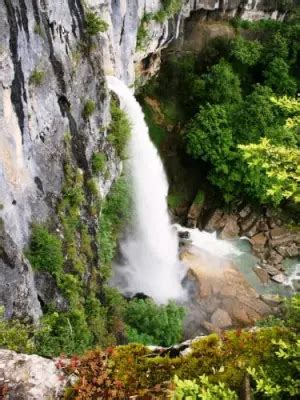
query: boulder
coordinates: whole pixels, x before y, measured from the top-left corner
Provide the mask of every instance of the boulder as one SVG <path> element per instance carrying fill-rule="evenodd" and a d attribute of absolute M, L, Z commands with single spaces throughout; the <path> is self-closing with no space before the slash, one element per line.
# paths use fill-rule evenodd
<path fill-rule="evenodd" d="M 273 276 L 278 274 L 279 272 L 279 270 L 271 265 L 267 264 L 266 265 L 265 263 L 264 268 L 270 276 Z"/>
<path fill-rule="evenodd" d="M 253 268 L 254 271 L 263 284 L 266 285 L 269 281 L 269 276 L 267 271 L 259 266 L 257 266 Z"/>
<path fill-rule="evenodd" d="M 204 192 L 200 191 L 199 191 L 196 196 L 189 210 L 187 217 L 187 226 L 193 228 L 195 228 L 202 212 L 205 198 Z"/>
<path fill-rule="evenodd" d="M 267 239 L 266 235 L 262 232 L 260 232 L 252 237 L 250 241 L 252 245 L 252 246 L 257 247 L 257 246 L 262 247 L 264 247 L 267 241 Z"/>
<path fill-rule="evenodd" d="M 213 314 L 211 317 L 211 323 L 218 328 L 224 328 L 228 327 L 232 325 L 232 321 L 229 315 L 225 310 L 218 308 Z"/>
<path fill-rule="evenodd" d="M 224 214 L 221 209 L 216 209 L 212 215 L 209 219 L 205 226 L 205 230 L 209 232 L 212 232 L 219 231 L 224 227 L 225 223 L 225 219 L 223 218 Z"/>
<path fill-rule="evenodd" d="M 286 280 L 286 276 L 284 274 L 280 273 L 279 274 L 271 276 L 271 279 L 277 283 L 280 283 L 281 284 L 285 282 Z"/>
<path fill-rule="evenodd" d="M 39 400 L 46 399 L 58 399 L 62 393 L 66 381 L 63 374 L 56 368 L 55 361 L 34 355 L 30 355 L 18 354 L 12 351 L 6 350 L 0 350 L 0 381 L 4 382 L 6 392 L 9 399 Z"/>
<path fill-rule="evenodd" d="M 237 221 L 237 216 L 232 214 L 230 215 L 226 215 L 225 219 L 226 221 L 224 227 L 221 232 L 220 237 L 222 239 L 233 239 L 238 238 L 240 229 L 238 224 Z"/>
<path fill-rule="evenodd" d="M 283 256 L 281 255 L 276 251 L 271 251 L 270 256 L 268 258 L 268 263 L 273 264 L 271 265 L 276 265 L 280 264 L 283 260 Z"/>

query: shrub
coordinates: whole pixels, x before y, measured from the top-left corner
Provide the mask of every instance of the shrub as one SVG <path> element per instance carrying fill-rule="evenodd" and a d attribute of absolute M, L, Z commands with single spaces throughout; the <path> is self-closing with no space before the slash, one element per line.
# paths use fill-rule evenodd
<path fill-rule="evenodd" d="M 218 384 L 214 384 L 210 383 L 208 377 L 204 375 L 200 376 L 198 381 L 194 380 L 181 380 L 175 375 L 174 381 L 176 388 L 172 398 L 175 400 L 183 400 L 187 399 L 192 400 L 238 400 L 238 397 L 236 393 L 228 388 L 224 383 L 220 382 Z"/>
<path fill-rule="evenodd" d="M 143 18 L 142 19 L 138 28 L 137 35 L 137 41 L 136 46 L 137 50 L 144 50 L 147 45 L 148 39 L 149 41 L 148 25 L 150 21 L 153 17 L 152 14 L 144 14 Z"/>
<path fill-rule="evenodd" d="M 64 260 L 62 250 L 62 244 L 60 239 L 55 235 L 51 233 L 44 227 L 40 225 L 35 225 L 32 229 L 32 234 L 28 251 L 27 250 L 26 254 L 33 268 L 40 270 L 46 271 L 54 275 L 61 272 Z"/>
<path fill-rule="evenodd" d="M 88 327 L 85 317 L 84 312 L 80 310 L 74 310 L 67 313 L 59 313 L 55 312 L 47 314 L 41 321 L 41 327 L 36 334 L 35 339 L 38 352 L 41 356 L 52 357 L 63 353 L 67 355 L 80 354 L 92 346 L 92 335 Z"/>
<path fill-rule="evenodd" d="M 158 22 L 164 22 L 166 19 L 171 17 L 175 15 L 181 9 L 182 5 L 182 0 L 162 0 L 162 8 L 154 15 L 154 19 Z"/>
<path fill-rule="evenodd" d="M 82 117 L 86 120 L 93 114 L 96 108 L 96 106 L 95 102 L 91 100 L 87 100 L 84 105 L 84 107 L 82 113 Z"/>
<path fill-rule="evenodd" d="M 277 57 L 270 62 L 264 72 L 265 80 L 265 85 L 271 87 L 275 93 L 281 96 L 286 95 L 290 96 L 294 96 L 296 92 L 297 88 L 297 84 L 294 78 L 289 75 L 289 66 L 284 59 Z"/>
<path fill-rule="evenodd" d="M 86 26 L 86 31 L 89 36 L 94 36 L 100 33 L 107 31 L 108 27 L 107 23 L 97 16 L 97 14 L 89 10 L 86 14 L 85 18 Z"/>
<path fill-rule="evenodd" d="M 111 124 L 109 128 L 109 132 L 108 139 L 116 149 L 117 153 L 121 159 L 126 159 L 126 147 L 130 137 L 131 132 L 131 128 L 130 123 L 126 114 L 123 110 L 122 111 L 115 101 L 111 101 L 111 112 L 112 120 Z"/>
<path fill-rule="evenodd" d="M 185 313 L 183 308 L 171 302 L 165 306 L 155 304 L 152 300 L 148 299 L 146 300 L 134 299 L 129 302 L 125 310 L 124 321 L 130 327 L 127 331 L 129 342 L 139 342 L 145 344 L 155 344 L 165 346 L 169 346 L 181 340 L 183 332 L 183 320 Z"/>
<path fill-rule="evenodd" d="M 117 245 L 117 240 L 124 223 L 128 223 L 131 215 L 129 189 L 128 183 L 124 177 L 120 177 L 117 182 L 113 186 L 109 194 L 103 203 L 102 208 L 99 232 L 99 238 L 101 266 L 102 270 L 103 270 L 105 266 L 110 268 L 111 263 L 113 259 Z"/>
<path fill-rule="evenodd" d="M 94 153 L 91 160 L 92 170 L 94 174 L 96 174 L 103 173 L 105 169 L 106 165 L 106 155 L 102 152 L 97 152 L 99 153 Z"/>
<path fill-rule="evenodd" d="M 32 73 L 29 79 L 29 83 L 34 85 L 36 86 L 40 86 L 43 82 L 45 77 L 45 73 L 44 71 L 35 69 Z"/>
<path fill-rule="evenodd" d="M 28 325 L 17 320 L 4 320 L 4 311 L 3 307 L 0 307 L 0 348 L 2 348 L 18 352 L 25 353 L 33 353 L 36 351 L 34 342 L 32 338 L 33 329 L 32 326 Z"/>
<path fill-rule="evenodd" d="M 243 64 L 251 66 L 255 65 L 259 60 L 261 56 L 263 48 L 262 44 L 256 40 L 252 41 L 251 40 L 247 40 L 240 36 L 239 36 L 232 41 L 231 54 L 239 61 Z"/>

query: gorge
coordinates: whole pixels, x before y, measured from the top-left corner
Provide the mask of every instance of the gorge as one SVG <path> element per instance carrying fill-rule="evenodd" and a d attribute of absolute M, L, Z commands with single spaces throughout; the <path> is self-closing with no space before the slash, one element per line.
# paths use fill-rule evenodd
<path fill-rule="evenodd" d="M 262 399 L 297 399 L 299 394 L 299 297 L 299 257 L 300 251 L 299 216 L 299 101 L 297 95 L 300 85 L 299 14 L 298 1 L 280 1 L 104 0 L 0 0 L 0 399 L 89 398 L 177 398 L 224 399 Z"/>

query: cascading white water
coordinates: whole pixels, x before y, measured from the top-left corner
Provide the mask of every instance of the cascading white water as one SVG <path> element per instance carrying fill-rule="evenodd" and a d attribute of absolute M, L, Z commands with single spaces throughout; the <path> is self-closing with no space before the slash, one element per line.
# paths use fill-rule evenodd
<path fill-rule="evenodd" d="M 128 87 L 115 77 L 107 77 L 109 88 L 119 96 L 121 106 L 128 115 L 132 128 L 132 133 L 129 145 L 129 159 L 134 191 L 135 218 L 133 231 L 121 246 L 121 250 L 125 260 L 125 265 L 116 266 L 114 282 L 123 292 L 131 294 L 141 292 L 151 297 L 159 303 L 164 303 L 171 299 L 179 299 L 184 298 L 184 291 L 181 284 L 185 271 L 178 259 L 178 243 L 176 231 L 171 227 L 167 206 L 168 183 L 162 163 L 156 149 L 150 140 L 148 130 L 141 107 Z"/>

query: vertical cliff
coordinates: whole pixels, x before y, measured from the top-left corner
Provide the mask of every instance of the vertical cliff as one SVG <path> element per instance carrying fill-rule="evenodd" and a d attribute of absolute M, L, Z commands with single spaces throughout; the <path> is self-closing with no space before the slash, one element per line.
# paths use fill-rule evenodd
<path fill-rule="evenodd" d="M 104 152 L 107 162 L 106 174 L 97 173 L 96 182 L 103 197 L 108 193 L 112 184 L 121 171 L 121 162 L 111 143 L 107 139 L 107 131 L 110 121 L 109 104 L 110 100 L 105 81 L 105 74 L 117 75 L 128 84 L 134 84 L 136 70 L 141 73 L 147 63 L 159 67 L 160 51 L 180 34 L 184 19 L 194 12 L 198 12 L 201 19 L 213 16 L 228 18 L 237 14 L 244 18 L 282 17 L 285 13 L 276 11 L 276 5 L 251 1 L 245 4 L 237 0 L 223 2 L 183 0 L 181 8 L 165 9 L 166 2 L 157 0 L 54 0 L 0 0 L 0 304 L 4 304 L 7 317 L 29 317 L 36 322 L 42 314 L 41 301 L 41 291 L 47 290 L 34 275 L 31 267 L 24 254 L 30 235 L 32 224 L 50 222 L 58 235 L 62 235 L 56 207 L 62 196 L 66 162 L 82 173 L 85 183 L 91 178 L 91 158 L 94 153 Z M 93 237 L 102 220 L 88 214 L 86 205 L 81 211 L 80 217 Z M 89 34 L 86 19 L 88 13 L 95 15 L 105 23 L 101 34 Z M 142 28 L 146 31 L 143 42 L 137 49 L 137 43 Z M 86 189 L 87 204 L 91 197 Z M 66 139 L 70 137 L 70 144 L 66 145 Z M 92 109 L 88 113 L 88 104 Z"/>

